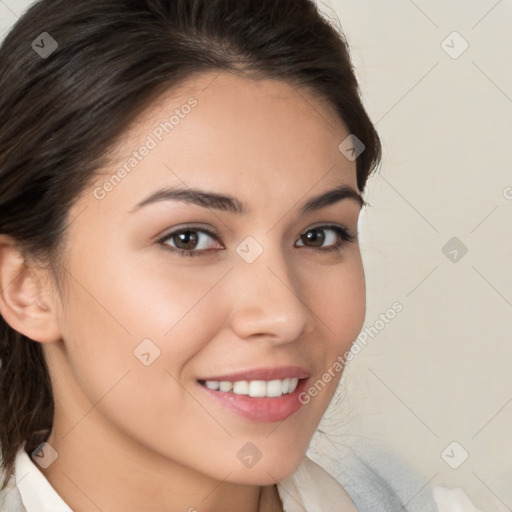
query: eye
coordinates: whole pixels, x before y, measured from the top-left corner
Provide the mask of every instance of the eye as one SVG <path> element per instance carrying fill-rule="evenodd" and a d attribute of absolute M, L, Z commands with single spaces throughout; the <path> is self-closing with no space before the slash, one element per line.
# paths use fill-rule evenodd
<path fill-rule="evenodd" d="M 182 256 L 195 256 L 209 248 L 207 239 L 212 238 L 217 239 L 216 235 L 207 230 L 191 227 L 186 227 L 179 230 L 173 231 L 157 242 L 168 245 L 168 241 L 172 241 L 175 246 L 171 246 L 171 250 Z"/>
<path fill-rule="evenodd" d="M 306 243 L 311 243 L 313 249 L 324 252 L 338 252 L 348 243 L 356 241 L 356 236 L 352 234 L 344 227 L 336 225 L 327 225 L 325 226 L 318 226 L 307 230 L 307 231 L 300 235 L 299 241 L 303 244 L 298 247 L 304 247 Z M 329 231 L 332 233 L 327 236 L 324 233 Z M 322 245 L 327 241 L 327 247 Z"/>
<path fill-rule="evenodd" d="M 198 228 L 190 226 L 172 232 L 157 241 L 166 247 L 181 256 L 196 256 L 213 248 L 207 238 L 213 239 L 219 241 L 217 235 L 203 228 Z M 325 226 L 319 226 L 311 228 L 301 234 L 298 240 L 301 243 L 295 247 L 308 247 L 321 252 L 338 252 L 344 247 L 346 243 L 355 241 L 356 236 L 350 233 L 346 228 L 336 225 L 329 225 Z M 323 233 L 330 232 L 327 236 Z"/>

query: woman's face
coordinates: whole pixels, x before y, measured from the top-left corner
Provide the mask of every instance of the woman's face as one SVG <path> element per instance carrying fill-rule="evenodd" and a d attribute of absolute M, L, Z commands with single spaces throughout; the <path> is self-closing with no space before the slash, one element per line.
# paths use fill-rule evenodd
<path fill-rule="evenodd" d="M 164 95 L 132 127 L 116 148 L 111 164 L 72 208 L 64 255 L 67 292 L 56 310 L 63 341 L 44 344 L 52 375 L 56 404 L 54 443 L 82 443 L 85 438 L 89 456 L 113 452 L 158 463 L 162 472 L 178 464 L 215 478 L 233 482 L 263 484 L 281 480 L 295 471 L 336 388 L 342 372 L 333 370 L 362 328 L 365 312 L 365 283 L 358 241 L 345 241 L 336 228 L 356 236 L 361 204 L 355 196 L 317 202 L 304 210 L 306 203 L 339 187 L 356 192 L 356 164 L 337 148 L 350 135 L 343 124 L 326 105 L 305 91 L 280 81 L 255 81 L 225 73 L 210 73 L 189 80 L 180 88 Z M 305 393 L 330 368 L 331 377 L 322 379 L 316 397 Z M 287 392 L 291 379 L 300 379 L 294 393 Z M 227 198 L 209 199 L 209 193 Z"/>

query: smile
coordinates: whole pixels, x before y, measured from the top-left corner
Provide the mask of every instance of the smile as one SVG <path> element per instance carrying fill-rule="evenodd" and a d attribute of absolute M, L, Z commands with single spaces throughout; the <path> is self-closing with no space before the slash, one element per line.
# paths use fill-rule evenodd
<path fill-rule="evenodd" d="M 284 379 L 277 379 L 268 381 L 262 380 L 242 380 L 233 382 L 227 381 L 216 381 L 212 380 L 204 381 L 198 381 L 203 385 L 212 390 L 227 393 L 232 393 L 238 395 L 247 395 L 251 397 L 261 397 L 274 398 L 294 392 L 299 382 L 299 378 L 286 378 Z"/>
<path fill-rule="evenodd" d="M 285 420 L 305 405 L 298 399 L 299 394 L 305 389 L 309 378 L 286 377 L 282 379 L 262 380 L 231 381 L 210 379 L 197 381 L 199 389 L 216 404 L 222 408 L 246 419 L 258 422 L 275 422 Z"/>

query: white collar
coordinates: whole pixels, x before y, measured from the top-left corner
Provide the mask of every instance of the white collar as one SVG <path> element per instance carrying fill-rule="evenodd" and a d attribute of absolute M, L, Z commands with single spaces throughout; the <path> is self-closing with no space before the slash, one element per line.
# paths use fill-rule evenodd
<path fill-rule="evenodd" d="M 308 457 L 304 457 L 297 469 L 293 474 L 277 484 L 277 487 L 285 512 L 358 512 L 354 503 L 338 481 L 328 472 Z"/>
<path fill-rule="evenodd" d="M 17 487 L 20 493 L 23 504 L 28 512 L 73 512 L 72 510 L 58 494 L 37 466 L 22 447 L 17 453 L 15 464 L 15 478 Z"/>

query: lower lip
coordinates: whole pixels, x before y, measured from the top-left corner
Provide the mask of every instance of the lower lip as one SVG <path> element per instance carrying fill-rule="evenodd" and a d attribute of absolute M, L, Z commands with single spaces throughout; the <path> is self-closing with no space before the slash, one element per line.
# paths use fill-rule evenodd
<path fill-rule="evenodd" d="M 285 394 L 279 397 L 251 397 L 248 395 L 240 395 L 230 392 L 223 392 L 212 390 L 201 384 L 197 383 L 200 388 L 216 401 L 232 410 L 242 416 L 253 421 L 266 422 L 275 422 L 282 421 L 298 410 L 303 404 L 299 401 L 298 397 L 301 392 L 306 386 L 307 379 L 300 379 L 296 388 L 292 393 Z"/>

